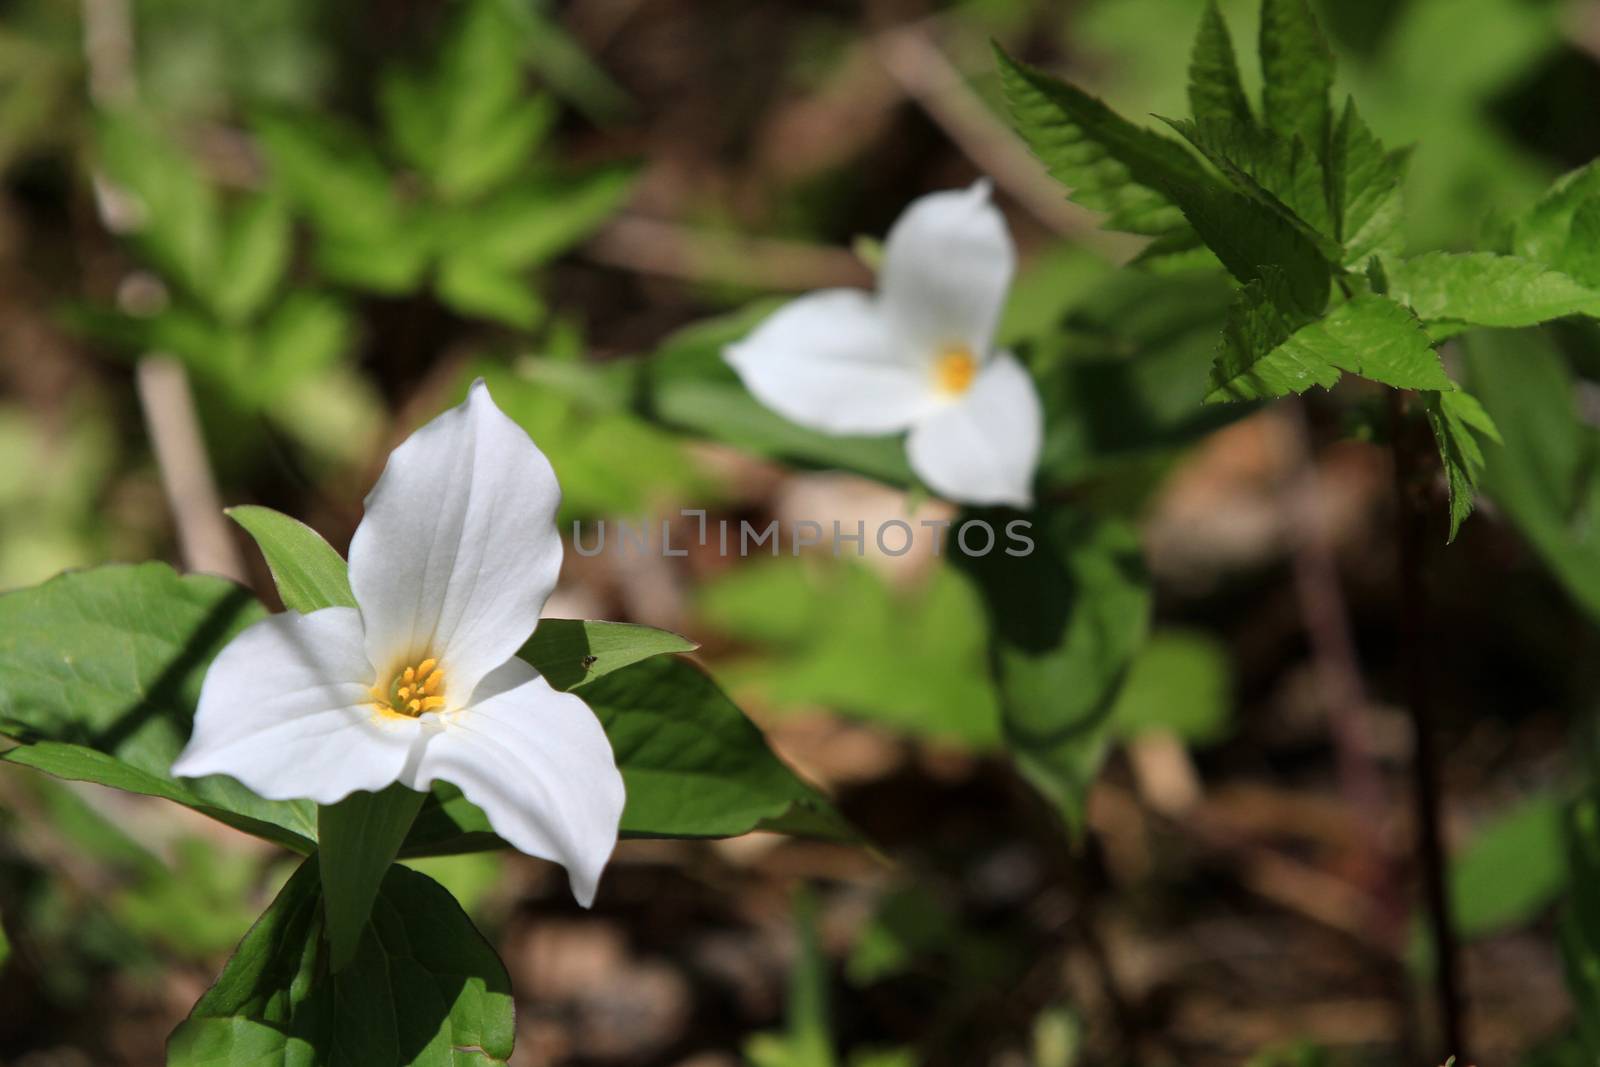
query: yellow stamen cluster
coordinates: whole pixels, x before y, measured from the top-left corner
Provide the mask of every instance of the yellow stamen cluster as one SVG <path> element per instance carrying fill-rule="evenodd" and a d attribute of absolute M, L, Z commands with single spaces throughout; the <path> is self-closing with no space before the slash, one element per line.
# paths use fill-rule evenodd
<path fill-rule="evenodd" d="M 445 674 L 438 667 L 437 659 L 429 657 L 412 666 L 407 666 L 393 675 L 387 688 L 374 687 L 371 692 L 378 710 L 409 717 L 417 717 L 444 707 L 445 701 L 440 693 Z"/>
<path fill-rule="evenodd" d="M 935 358 L 934 371 L 936 386 L 940 392 L 951 395 L 963 395 L 970 387 L 978 371 L 978 362 L 971 349 L 965 344 L 952 344 L 941 349 Z"/>

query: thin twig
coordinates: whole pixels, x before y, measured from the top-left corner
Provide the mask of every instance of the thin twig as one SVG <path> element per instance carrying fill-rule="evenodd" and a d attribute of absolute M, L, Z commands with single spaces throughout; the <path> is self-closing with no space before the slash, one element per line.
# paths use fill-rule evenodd
<path fill-rule="evenodd" d="M 939 49 L 921 23 L 880 31 L 874 38 L 874 48 L 888 73 L 969 159 L 1043 224 L 1059 234 L 1082 237 L 1099 232 L 1088 212 L 1068 202 L 1060 185 L 1050 178 L 1013 133 L 1003 125 Z"/>
<path fill-rule="evenodd" d="M 1435 981 L 1446 1055 L 1469 1063 L 1463 1041 L 1462 995 L 1459 974 L 1459 947 L 1451 916 L 1442 825 L 1440 777 L 1431 702 L 1427 591 L 1424 570 L 1424 552 L 1428 513 L 1425 501 L 1419 498 L 1417 453 L 1412 443 L 1403 393 L 1389 392 L 1398 554 L 1398 587 L 1401 600 L 1401 653 L 1405 664 L 1407 700 L 1414 736 L 1412 791 L 1426 906 L 1435 960 Z"/>

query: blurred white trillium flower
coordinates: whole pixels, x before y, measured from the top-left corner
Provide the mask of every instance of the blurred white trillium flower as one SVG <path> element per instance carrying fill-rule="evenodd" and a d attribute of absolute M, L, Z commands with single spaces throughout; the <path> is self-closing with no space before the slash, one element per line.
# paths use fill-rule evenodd
<path fill-rule="evenodd" d="M 760 402 L 793 422 L 826 433 L 842 435 L 909 432 L 906 444 L 910 466 L 928 487 L 948 499 L 968 504 L 1029 506 L 1044 424 L 1033 379 L 1011 353 L 993 351 L 993 339 L 1015 268 L 1015 250 L 1000 212 L 991 204 L 989 182 L 981 180 L 964 190 L 938 192 L 913 201 L 886 237 L 877 296 L 855 289 L 829 289 L 806 295 L 780 308 L 742 341 L 727 348 L 725 357 Z"/>
<path fill-rule="evenodd" d="M 565 865 L 576 900 L 588 907 L 617 838 L 625 790 L 609 741 L 594 713 L 579 697 L 557 691 L 516 653 L 532 633 L 556 581 L 563 552 L 555 521 L 561 491 L 549 461 L 523 430 L 498 409 L 480 380 L 464 403 L 423 426 L 395 450 L 370 495 L 349 551 L 349 577 L 358 608 L 331 607 L 303 615 L 285 611 L 250 626 L 225 647 L 205 676 L 191 740 L 172 770 L 182 777 L 227 774 L 269 800 L 306 798 L 329 805 L 358 790 L 377 791 L 397 782 L 420 792 L 446 780 L 484 811 L 497 834 L 521 851 Z"/>

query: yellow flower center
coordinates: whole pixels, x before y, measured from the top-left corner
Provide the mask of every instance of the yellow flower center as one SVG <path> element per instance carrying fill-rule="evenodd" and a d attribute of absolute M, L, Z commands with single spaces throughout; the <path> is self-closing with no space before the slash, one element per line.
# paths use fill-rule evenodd
<path fill-rule="evenodd" d="M 441 693 L 445 674 L 438 666 L 438 659 L 430 657 L 396 671 L 386 687 L 374 686 L 371 691 L 375 708 L 380 712 L 414 718 L 444 707 L 445 701 Z"/>
<path fill-rule="evenodd" d="M 964 344 L 950 344 L 941 349 L 935 358 L 934 371 L 936 386 L 940 392 L 953 396 L 961 395 L 969 389 L 977 373 L 978 363 L 970 347 Z"/>

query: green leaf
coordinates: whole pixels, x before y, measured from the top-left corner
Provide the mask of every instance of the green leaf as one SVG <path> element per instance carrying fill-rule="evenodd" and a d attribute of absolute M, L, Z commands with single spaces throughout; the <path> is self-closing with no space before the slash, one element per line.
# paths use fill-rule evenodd
<path fill-rule="evenodd" d="M 518 655 L 537 669 L 555 689 L 563 691 L 579 688 L 610 673 L 652 657 L 692 652 L 700 646 L 676 633 L 635 624 L 556 619 L 543 619 Z"/>
<path fill-rule="evenodd" d="M 1200 27 L 1194 43 L 1189 70 L 1188 96 L 1192 115 L 1197 121 L 1228 120 L 1254 125 L 1254 118 L 1241 81 L 1229 31 L 1215 0 L 1207 0 Z"/>
<path fill-rule="evenodd" d="M 1351 97 L 1347 102 L 1332 138 L 1327 169 L 1331 204 L 1336 212 L 1336 232 L 1345 247 L 1344 264 L 1360 264 L 1379 252 L 1391 258 L 1404 252 L 1402 180 L 1409 153 L 1401 152 L 1387 153 L 1362 120 Z"/>
<path fill-rule="evenodd" d="M 745 1042 L 744 1054 L 751 1067 L 836 1067 L 833 1032 L 830 1018 L 828 968 L 817 927 L 816 900 L 803 889 L 796 893 L 793 910 L 800 948 L 790 969 L 785 1031 L 752 1034 Z"/>
<path fill-rule="evenodd" d="M 1513 250 L 1518 256 L 1550 266 L 1557 266 L 1570 239 L 1575 215 L 1584 204 L 1600 198 L 1600 159 L 1560 177 L 1529 211 L 1514 225 Z"/>
<path fill-rule="evenodd" d="M 849 840 L 856 836 L 824 797 L 775 757 L 759 730 L 697 666 L 676 657 L 656 657 L 611 672 L 585 684 L 581 695 L 599 717 L 610 740 L 628 792 L 621 827 L 624 837 L 731 837 L 762 828 Z M 408 856 L 497 846 L 486 817 L 454 790 L 436 790 L 435 800 L 426 805 L 403 852 Z"/>
<path fill-rule="evenodd" d="M 220 976 L 168 1041 L 171 1067 L 255 1063 L 300 1067 L 367 1067 L 372 1064 L 453 1065 L 504 1064 L 514 1043 L 513 1000 L 505 968 L 447 891 L 425 876 L 398 866 L 388 869 L 353 963 L 334 974 L 321 946 L 323 914 L 317 858 L 307 859 L 243 940 Z"/>
<path fill-rule="evenodd" d="M 1293 320 L 1283 313 L 1270 284 L 1245 287 L 1231 309 L 1212 372 L 1208 402 L 1267 398 L 1302 392 L 1313 386 L 1332 387 L 1343 370 L 1401 389 L 1453 389 L 1426 332 L 1408 311 L 1382 296 L 1360 295 L 1321 318 L 1290 332 Z"/>
<path fill-rule="evenodd" d="M 1219 640 L 1201 632 L 1175 630 L 1157 630 L 1134 660 L 1111 713 L 1111 728 L 1118 737 L 1129 738 L 1153 731 L 1168 731 L 1191 745 L 1220 741 L 1227 733 L 1233 708 L 1233 682 L 1228 650 Z"/>
<path fill-rule="evenodd" d="M 1600 287 L 1600 194 L 1581 205 L 1573 215 L 1570 232 L 1556 265 L 1582 285 L 1592 288 Z"/>
<path fill-rule="evenodd" d="M 132 201 L 132 237 L 143 254 L 172 281 L 203 298 L 210 295 L 219 280 L 217 265 L 220 240 L 220 210 L 215 189 L 205 178 L 194 161 L 158 129 L 152 118 L 130 111 L 100 113 L 96 126 L 96 147 L 103 169 Z"/>
<path fill-rule="evenodd" d="M 974 576 L 983 595 L 990 632 L 990 659 L 1000 694 L 1002 720 L 1008 745 L 1021 770 L 1073 827 L 1081 826 L 1086 792 L 1104 753 L 1110 717 L 1119 689 L 1148 631 L 1151 595 L 1135 530 L 1128 525 L 1061 507 L 1033 515 L 1037 549 L 1024 557 L 997 553 L 960 559 L 961 566 Z"/>
<path fill-rule="evenodd" d="M 1328 141 L 1331 122 L 1329 96 L 1334 78 L 1334 59 L 1305 0 L 1264 0 L 1261 12 L 1259 48 L 1264 80 L 1262 105 L 1265 124 L 1288 142 L 1299 136 L 1320 158 Z"/>
<path fill-rule="evenodd" d="M 1017 62 L 997 49 L 1000 74 L 1014 124 L 1054 178 L 1070 188 L 1071 199 L 1085 207 L 1108 214 L 1107 227 L 1156 237 L 1183 228 L 1183 218 L 1171 198 L 1172 188 L 1203 185 L 1209 180 L 1192 156 L 1176 143 L 1122 118 L 1097 99 L 1068 84 Z"/>
<path fill-rule="evenodd" d="M 514 271 L 478 257 L 472 253 L 447 254 L 440 262 L 436 290 L 441 301 L 464 315 L 489 319 L 525 331 L 533 329 L 547 315 L 547 308 L 527 278 Z"/>
<path fill-rule="evenodd" d="M 1600 433 L 1579 417 L 1577 389 L 1567 362 L 1544 331 L 1477 331 L 1466 334 L 1462 340 L 1467 381 L 1503 434 L 1503 444 L 1486 446 L 1483 488 L 1498 503 L 1574 600 L 1594 618 L 1600 619 L 1600 491 Z"/>
<path fill-rule="evenodd" d="M 275 186 L 281 189 L 306 212 L 320 234 L 376 242 L 395 231 L 402 218 L 389 173 L 356 128 L 323 116 L 267 113 L 256 116 L 252 128 L 269 165 Z"/>
<path fill-rule="evenodd" d="M 1567 882 L 1563 835 L 1564 799 L 1553 793 L 1538 793 L 1521 800 L 1506 811 L 1497 813 L 1473 832 L 1465 848 L 1450 861 L 1449 884 L 1452 918 L 1463 938 L 1477 938 L 1522 925 L 1534 919 L 1560 895 Z"/>
<path fill-rule="evenodd" d="M 478 262 L 509 268 L 526 268 L 542 265 L 580 242 L 619 210 L 632 190 L 635 174 L 632 168 L 611 167 L 574 177 L 547 175 L 522 180 L 510 188 L 468 208 L 456 209 L 449 217 L 445 242 L 449 248 Z"/>
<path fill-rule="evenodd" d="M 1219 169 L 1238 189 L 1292 226 L 1324 259 L 1337 262 L 1343 258 L 1341 245 L 1331 236 L 1335 229 L 1329 210 L 1325 175 L 1320 160 L 1301 138 L 1287 141 L 1250 123 L 1216 119 L 1197 122 L 1169 120 L 1169 124 Z"/>
<path fill-rule="evenodd" d="M 188 738 L 200 687 L 207 665 L 227 642 L 265 613 L 249 592 L 224 580 L 202 575 L 179 576 L 162 563 L 107 567 L 62 575 L 43 584 L 0 596 L 0 732 L 25 744 L 5 755 L 10 762 L 28 762 L 52 773 L 168 797 L 239 828 L 303 850 L 315 835 L 314 807 L 308 803 L 264 801 L 228 777 L 175 781 L 169 769 Z"/>
<path fill-rule="evenodd" d="M 319 534 L 297 520 L 265 507 L 246 505 L 227 509 L 227 514 L 253 537 L 265 557 L 285 608 L 304 614 L 331 606 L 358 607 L 349 583 L 347 563 Z"/>
<path fill-rule="evenodd" d="M 336 804 L 318 806 L 318 853 L 324 904 L 324 920 L 330 947 L 330 968 L 336 972 L 343 970 L 354 957 L 380 887 L 424 801 L 426 795 L 397 784 L 377 793 L 357 791 Z"/>
<path fill-rule="evenodd" d="M 1450 527 L 1447 541 L 1453 541 L 1462 523 L 1473 508 L 1477 484 L 1484 465 L 1484 458 L 1478 439 L 1480 435 L 1498 443 L 1502 439 L 1494 423 L 1476 399 L 1463 390 L 1447 392 L 1425 392 L 1420 394 L 1429 423 L 1439 449 L 1449 488 Z"/>
<path fill-rule="evenodd" d="M 1562 273 L 1521 257 L 1482 252 L 1462 254 L 1435 252 L 1385 264 L 1391 297 L 1408 305 L 1425 321 L 1451 321 L 1476 325 L 1510 327 L 1526 326 L 1574 314 L 1600 316 L 1600 291 L 1589 289 Z"/>
<path fill-rule="evenodd" d="M 216 277 L 212 280 L 211 303 L 220 317 L 230 323 L 244 323 L 263 309 L 283 279 L 292 251 L 291 219 L 286 205 L 275 196 L 253 196 L 234 215 L 223 242 Z"/>

